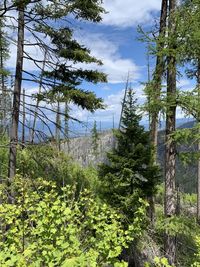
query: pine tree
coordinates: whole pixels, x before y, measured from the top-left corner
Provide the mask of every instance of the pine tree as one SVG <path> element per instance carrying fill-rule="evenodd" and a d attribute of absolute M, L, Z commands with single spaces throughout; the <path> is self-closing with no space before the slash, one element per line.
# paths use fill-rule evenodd
<path fill-rule="evenodd" d="M 20 116 L 21 88 L 24 80 L 37 83 L 42 79 L 42 87 L 47 94 L 38 94 L 38 101 L 55 101 L 56 95 L 61 93 L 62 97 L 61 102 L 66 102 L 66 98 L 75 104 L 83 108 L 93 111 L 103 106 L 101 98 L 97 98 L 95 94 L 88 90 L 83 90 L 81 87 L 82 82 L 85 81 L 94 83 L 106 81 L 106 75 L 96 70 L 88 70 L 76 65 L 78 63 L 83 63 L 87 64 L 91 63 L 102 64 L 99 60 L 90 55 L 90 50 L 80 44 L 74 39 L 73 28 L 67 19 L 71 19 L 74 23 L 78 20 L 84 20 L 93 22 L 97 22 L 101 21 L 101 16 L 104 11 L 101 5 L 103 3 L 99 0 L 86 1 L 82 0 L 62 1 L 49 0 L 45 1 L 17 0 L 12 0 L 0 9 L 0 17 L 6 16 L 11 9 L 17 21 L 16 29 L 18 30 L 17 45 L 17 54 L 15 74 L 15 80 L 11 129 L 10 140 L 10 149 L 8 173 L 9 183 L 11 183 L 16 172 L 17 142 L 18 144 L 18 128 Z M 40 64 L 43 63 L 43 60 L 35 58 L 25 51 L 26 46 L 33 46 L 39 48 L 43 53 L 47 53 L 46 64 L 48 71 L 43 71 L 42 75 L 34 74 L 23 69 L 23 63 L 24 59 L 31 61 L 37 66 L 39 71 L 41 70 Z M 27 39 L 30 33 L 34 40 L 31 44 Z M 46 38 L 50 42 L 44 42 Z"/>
<path fill-rule="evenodd" d="M 99 171 L 102 181 L 103 195 L 107 200 L 110 203 L 118 208 L 131 219 L 133 216 L 137 203 L 138 197 L 142 197 L 147 198 L 155 193 L 155 187 L 159 180 L 159 172 L 158 167 L 153 164 L 151 155 L 151 149 L 149 133 L 144 131 L 144 127 L 140 125 L 141 116 L 137 112 L 136 100 L 134 98 L 134 92 L 129 88 L 127 95 L 127 97 L 124 103 L 124 107 L 121 122 L 121 128 L 115 132 L 117 146 L 107 154 L 108 162 L 101 165 Z"/>
<path fill-rule="evenodd" d="M 97 129 L 97 124 L 95 119 L 93 127 L 91 131 L 92 137 L 92 146 L 93 152 L 95 156 L 96 158 L 98 154 L 98 149 L 99 145 L 98 143 L 99 139 L 99 135 Z"/>
<path fill-rule="evenodd" d="M 7 81 L 8 72 L 5 68 L 5 62 L 8 58 L 9 56 L 8 43 L 6 39 L 6 33 L 4 30 L 5 23 L 3 19 L 4 18 L 0 18 L 0 93 L 0 115 L 1 125 L 3 132 L 4 132 L 6 124 L 6 117 L 8 113 L 8 103 L 9 99 L 7 91 L 6 81 Z"/>

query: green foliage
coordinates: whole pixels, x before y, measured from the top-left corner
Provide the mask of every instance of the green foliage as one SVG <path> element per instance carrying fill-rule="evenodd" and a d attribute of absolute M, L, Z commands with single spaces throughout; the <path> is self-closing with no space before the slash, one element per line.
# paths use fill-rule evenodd
<path fill-rule="evenodd" d="M 199 32 L 200 24 L 200 17 L 199 19 L 200 5 L 199 0 L 189 1 L 185 0 L 182 4 L 176 13 L 177 21 L 177 31 L 179 36 L 178 41 L 178 49 L 180 56 L 181 61 L 187 64 L 188 62 L 195 61 L 198 59 L 200 52 L 199 46 L 200 42 L 200 30 Z M 192 63 L 195 65 L 195 62 Z"/>
<path fill-rule="evenodd" d="M 95 120 L 93 127 L 91 131 L 92 137 L 92 145 L 93 151 L 95 156 L 97 156 L 98 152 L 98 147 L 99 135 L 97 129 L 97 124 Z"/>
<path fill-rule="evenodd" d="M 199 231 L 198 225 L 196 223 L 195 219 L 184 216 L 172 216 L 174 217 L 164 218 L 159 218 L 156 223 L 156 227 L 157 231 L 162 232 L 166 232 L 172 236 L 180 235 L 184 235 L 192 237 L 194 236 L 194 233 L 198 233 Z"/>
<path fill-rule="evenodd" d="M 83 168 L 73 161 L 70 157 L 59 151 L 54 147 L 50 145 L 38 145 L 34 146 L 31 146 L 21 150 L 19 149 L 18 157 L 17 172 L 25 177 L 31 177 L 33 180 L 39 177 L 43 177 L 43 179 L 56 182 L 58 188 L 67 185 L 72 185 L 76 184 L 79 191 L 85 188 L 89 188 L 92 190 L 98 188 L 98 179 L 96 171 L 92 168 L 86 169 Z"/>
<path fill-rule="evenodd" d="M 163 183 L 159 185 L 157 185 L 156 189 L 155 202 L 161 204 L 159 205 L 164 205 L 164 185 Z"/>
<path fill-rule="evenodd" d="M 163 257 L 163 258 L 156 257 L 154 260 L 154 264 L 153 265 L 148 263 L 146 263 L 144 267 L 174 267 L 170 265 L 167 259 Z"/>
<path fill-rule="evenodd" d="M 187 205 L 195 207 L 194 206 L 196 205 L 197 201 L 197 194 L 191 193 L 193 194 L 188 194 L 184 193 L 183 195 L 182 193 L 182 197 L 183 205 Z"/>
<path fill-rule="evenodd" d="M 51 1 L 47 0 L 45 3 L 41 2 L 37 2 L 32 8 L 31 12 L 37 13 L 37 20 L 33 16 L 34 26 L 34 30 L 49 38 L 51 42 L 47 52 L 53 53 L 53 58 L 56 58 L 56 62 L 52 62 L 53 66 L 42 73 L 46 80 L 48 80 L 48 90 L 44 93 L 38 95 L 38 100 L 55 101 L 58 93 L 60 97 L 60 102 L 64 102 L 68 101 L 73 103 L 92 112 L 99 108 L 103 108 L 103 100 L 97 97 L 94 93 L 89 90 L 83 90 L 81 87 L 82 82 L 95 83 L 102 82 L 106 82 L 107 79 L 105 74 L 95 69 L 87 68 L 87 64 L 94 63 L 98 65 L 102 65 L 102 62 L 91 55 L 89 49 L 82 45 L 75 39 L 73 26 L 69 26 L 69 23 L 63 23 L 63 21 L 69 20 L 73 23 L 77 23 L 77 21 L 84 20 L 95 22 L 101 21 L 101 15 L 105 12 L 102 6 L 102 2 L 98 0 L 92 1 L 72 0 L 74 1 Z M 54 23 L 49 23 L 51 19 Z M 43 86 L 47 86 L 45 82 Z"/>
<path fill-rule="evenodd" d="M 105 204 L 98 204 L 95 199 L 87 189 L 81 192 L 77 201 L 74 196 L 76 188 L 67 186 L 62 188 L 62 193 L 58 194 L 57 188 L 55 184 L 41 179 L 24 179 L 17 175 L 13 184 L 13 188 L 15 192 L 15 204 L 0 203 L 1 224 L 0 235 L 0 266 L 7 266 L 64 266 L 84 267 L 91 266 L 102 266 L 109 265 L 118 267 L 127 266 L 127 264 L 119 261 L 118 257 L 124 248 L 135 238 L 140 236 L 141 232 L 141 223 L 144 212 L 142 207 L 137 211 L 134 223 L 125 230 L 122 217 Z M 1 199 L 5 199 L 5 188 L 1 184 Z"/>
<path fill-rule="evenodd" d="M 159 180 L 159 174 L 158 167 L 152 164 L 152 152 L 149 140 L 149 136 L 148 132 L 145 132 L 143 127 L 139 125 L 141 116 L 137 114 L 136 100 L 134 98 L 134 93 L 129 89 L 127 98 L 124 104 L 124 110 L 122 118 L 122 128 L 114 133 L 118 142 L 116 146 L 112 151 L 107 154 L 108 162 L 109 163 L 100 165 L 100 178 L 102 182 L 102 192 L 107 201 L 121 210 L 128 216 L 132 219 L 138 198 L 150 196 L 155 192 L 157 184 Z"/>
<path fill-rule="evenodd" d="M 195 259 L 191 267 L 200 267 L 200 237 L 198 234 L 198 237 L 197 235 L 195 239 L 197 248 L 197 253 L 195 255 Z"/>
<path fill-rule="evenodd" d="M 0 46 L 1 56 L 3 64 L 3 68 L 2 70 L 0 66 L 0 71 L 1 75 L 2 73 L 6 76 L 8 73 L 4 67 L 5 63 L 5 60 L 9 58 L 9 50 L 8 48 L 9 44 L 6 38 L 7 36 L 7 34 L 4 29 L 5 25 L 5 19 L 1 17 L 0 20 Z"/>
<path fill-rule="evenodd" d="M 4 178 L 3 179 L 7 178 L 8 159 L 8 154 L 9 140 L 7 136 L 5 135 L 0 135 L 0 177 Z"/>

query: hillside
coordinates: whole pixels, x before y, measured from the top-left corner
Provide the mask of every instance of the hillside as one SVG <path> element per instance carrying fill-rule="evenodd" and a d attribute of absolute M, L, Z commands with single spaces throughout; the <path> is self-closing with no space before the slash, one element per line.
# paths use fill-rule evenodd
<path fill-rule="evenodd" d="M 61 144 L 61 149 L 65 152 L 70 154 L 72 158 L 80 164 L 80 165 L 85 167 L 91 165 L 95 166 L 102 162 L 106 161 L 106 153 L 113 148 L 114 144 L 114 136 L 112 130 L 107 130 L 99 134 L 98 147 L 97 152 L 94 151 L 92 147 L 92 139 L 90 136 L 82 137 L 71 138 L 68 143 L 66 142 Z M 197 181 L 196 177 L 197 167 L 196 161 L 192 164 L 186 166 L 177 158 L 177 168 L 176 172 L 177 176 L 177 182 L 181 188 L 181 191 L 189 193 L 196 193 L 196 185 Z M 159 132 L 158 143 L 158 160 L 161 166 L 163 174 L 164 172 L 164 147 L 165 149 L 164 141 L 165 143 L 164 136 L 164 132 L 163 130 Z M 183 124 L 177 128 L 193 128 L 195 121 L 191 121 Z M 178 152 L 188 150 L 188 147 L 183 145 L 183 146 L 177 148 Z M 191 148 L 190 146 L 189 150 L 195 150 L 197 149 L 196 145 Z"/>

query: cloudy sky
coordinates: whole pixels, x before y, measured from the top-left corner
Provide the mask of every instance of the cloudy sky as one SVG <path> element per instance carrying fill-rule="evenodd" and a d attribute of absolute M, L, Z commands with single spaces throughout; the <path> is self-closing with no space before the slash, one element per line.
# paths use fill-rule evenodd
<path fill-rule="evenodd" d="M 132 86 L 136 92 L 137 97 L 140 103 L 144 102 L 145 98 L 142 89 L 142 83 L 147 81 L 147 67 L 146 45 L 138 40 L 137 26 L 139 25 L 147 29 L 154 25 L 159 16 L 161 0 L 104 0 L 104 6 L 107 13 L 103 15 L 103 20 L 100 24 L 84 23 L 79 24 L 75 32 L 75 37 L 83 44 L 90 48 L 92 54 L 103 61 L 103 65 L 99 69 L 108 75 L 108 83 L 95 85 L 89 84 L 84 84 L 85 89 L 94 90 L 98 97 L 103 98 L 107 107 L 105 110 L 99 110 L 93 114 L 77 109 L 72 110 L 72 115 L 81 120 L 93 123 L 94 119 L 101 123 L 103 128 L 112 124 L 113 116 L 117 126 L 121 110 L 121 101 L 123 97 L 127 73 L 130 73 Z M 178 86 L 186 89 L 191 86 L 187 80 L 182 77 L 179 82 Z M 29 63 L 25 62 L 25 69 L 29 70 L 33 70 L 34 66 Z M 14 66 L 13 55 L 8 62 L 8 66 Z M 33 92 L 38 89 L 31 85 L 28 92 Z M 40 58 L 40 51 L 35 51 L 35 56 Z M 12 53 L 15 54 L 15 47 L 11 46 Z M 179 111 L 178 116 L 183 116 Z"/>
<path fill-rule="evenodd" d="M 103 97 L 107 106 L 106 110 L 97 111 L 94 115 L 86 114 L 88 112 L 83 112 L 79 111 L 77 114 L 82 119 L 88 116 L 90 121 L 91 120 L 103 121 L 101 122 L 111 121 L 114 114 L 116 124 L 118 122 L 121 108 L 121 101 L 123 97 L 126 78 L 128 72 L 130 73 L 132 85 L 136 93 L 139 103 L 144 102 L 145 98 L 142 90 L 143 86 L 140 84 L 147 81 L 147 65 L 146 44 L 139 41 L 138 38 L 139 35 L 137 31 L 138 25 L 142 26 L 146 30 L 153 26 L 158 19 L 161 6 L 161 0 L 144 0 L 140 1 L 134 0 L 104 0 L 104 6 L 108 13 L 104 15 L 102 23 L 97 25 L 90 24 L 85 27 L 83 25 L 83 31 L 78 32 L 78 38 L 81 42 L 89 47 L 94 55 L 102 60 L 104 64 L 101 68 L 108 76 L 108 84 L 101 84 L 97 86 L 91 86 L 98 96 Z M 185 90 L 191 86 L 187 78 L 181 77 L 177 86 Z M 177 116 L 181 117 L 184 115 L 179 110 Z"/>
<path fill-rule="evenodd" d="M 97 25 L 91 24 L 83 25 L 82 32 L 81 30 L 76 33 L 78 40 L 90 48 L 93 55 L 102 60 L 103 64 L 104 64 L 100 69 L 108 75 L 108 83 L 95 86 L 90 86 L 90 88 L 96 92 L 97 96 L 103 97 L 107 106 L 106 110 L 100 110 L 93 114 L 87 114 L 87 112 L 77 111 L 78 117 L 84 120 L 87 116 L 91 121 L 95 119 L 98 121 L 102 120 L 102 124 L 112 121 L 113 115 L 115 118 L 115 122 L 118 123 L 121 109 L 121 101 L 123 97 L 125 84 L 128 72 L 129 72 L 133 88 L 135 89 L 139 101 L 144 101 L 144 96 L 142 90 L 141 82 L 145 82 L 147 78 L 147 60 L 145 44 L 141 43 L 138 39 L 137 27 L 140 25 L 147 28 L 151 26 L 159 15 L 161 0 L 145 0 L 141 1 L 131 0 L 104 0 L 104 6 L 107 12 L 103 17 L 103 22 Z"/>

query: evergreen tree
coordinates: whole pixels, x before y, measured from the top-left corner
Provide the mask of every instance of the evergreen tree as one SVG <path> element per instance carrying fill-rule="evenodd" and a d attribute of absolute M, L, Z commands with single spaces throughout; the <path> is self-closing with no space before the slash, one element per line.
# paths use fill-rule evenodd
<path fill-rule="evenodd" d="M 91 132 L 92 134 L 92 146 L 93 152 L 95 156 L 96 158 L 98 154 L 98 147 L 99 135 L 97 129 L 97 124 L 95 119 L 94 124 Z"/>
<path fill-rule="evenodd" d="M 84 1 L 82 0 L 61 0 L 33 1 L 29 0 L 25 1 L 17 0 L 18 1 L 11 0 L 0 9 L 0 18 L 5 17 L 11 9 L 17 22 L 16 30 L 18 30 L 17 41 L 17 54 L 16 63 L 12 118 L 10 140 L 10 150 L 8 172 L 9 184 L 15 175 L 16 171 L 16 164 L 19 122 L 20 116 L 21 89 L 24 81 L 40 83 L 46 94 L 38 93 L 37 97 L 39 102 L 43 100 L 55 102 L 56 95 L 59 94 L 63 97 L 60 102 L 66 102 L 66 99 L 83 108 L 93 111 L 103 106 L 101 98 L 97 98 L 95 94 L 88 90 L 84 90 L 80 87 L 83 81 L 96 83 L 106 81 L 106 75 L 96 70 L 85 69 L 76 63 L 84 63 L 86 64 L 95 63 L 100 66 L 103 63 L 90 55 L 90 50 L 77 42 L 74 38 L 74 32 L 72 24 L 82 20 L 94 22 L 101 22 L 101 16 L 104 11 L 101 0 Z M 23 63 L 24 59 L 34 63 L 40 72 L 43 60 L 35 58 L 26 51 L 26 46 L 39 48 L 41 52 L 47 53 L 45 64 L 48 71 L 42 70 L 42 74 L 29 72 L 23 68 Z M 34 40 L 31 44 L 28 40 L 30 34 Z M 48 42 L 43 41 L 47 38 Z M 33 111 L 26 107 L 31 112 Z"/>
<path fill-rule="evenodd" d="M 9 56 L 8 43 L 6 39 L 6 33 L 4 30 L 5 23 L 3 19 L 1 17 L 0 20 L 0 115 L 1 127 L 4 133 L 6 122 L 6 118 L 8 113 L 9 107 L 9 97 L 7 91 L 7 85 L 6 87 L 7 82 L 8 72 L 5 68 L 5 62 L 8 58 Z"/>
<path fill-rule="evenodd" d="M 155 191 L 155 187 L 159 180 L 159 172 L 158 167 L 153 164 L 151 155 L 151 149 L 149 133 L 144 131 L 144 127 L 139 124 L 141 117 L 137 112 L 136 100 L 134 98 L 134 93 L 130 88 L 128 91 L 127 98 L 124 103 L 124 106 L 121 123 L 121 128 L 115 132 L 117 144 L 113 151 L 107 154 L 108 162 L 101 165 L 99 171 L 102 182 L 103 194 L 107 201 L 118 208 L 131 219 L 133 216 L 136 206 L 136 200 L 140 197 L 146 198 L 153 195 Z"/>

